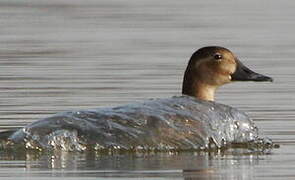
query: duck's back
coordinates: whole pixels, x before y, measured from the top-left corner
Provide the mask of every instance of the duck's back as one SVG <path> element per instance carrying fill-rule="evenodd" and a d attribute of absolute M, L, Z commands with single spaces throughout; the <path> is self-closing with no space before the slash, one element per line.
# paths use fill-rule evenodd
<path fill-rule="evenodd" d="M 51 117 L 35 122 L 14 133 L 10 138 L 14 142 L 23 142 L 28 148 L 60 148 L 66 150 L 83 150 L 90 147 L 97 149 L 150 149 L 166 150 L 173 149 L 195 149 L 206 148 L 211 140 L 218 146 L 222 146 L 226 143 L 239 142 L 247 142 L 255 139 L 257 135 L 257 129 L 249 117 L 245 114 L 231 107 L 213 102 L 203 101 L 187 96 L 181 96 L 164 99 L 155 99 L 133 104 L 111 108 L 102 108 L 90 110 L 60 113 Z"/>

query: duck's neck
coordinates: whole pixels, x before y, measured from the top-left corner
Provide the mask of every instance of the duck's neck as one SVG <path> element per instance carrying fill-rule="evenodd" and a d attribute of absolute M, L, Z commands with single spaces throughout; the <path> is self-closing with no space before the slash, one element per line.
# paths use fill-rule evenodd
<path fill-rule="evenodd" d="M 196 77 L 186 72 L 184 77 L 182 90 L 182 94 L 195 97 L 202 100 L 210 101 L 214 101 L 215 93 L 217 87 L 215 86 L 210 85 L 203 82 L 202 81 L 195 78 L 193 77 Z"/>

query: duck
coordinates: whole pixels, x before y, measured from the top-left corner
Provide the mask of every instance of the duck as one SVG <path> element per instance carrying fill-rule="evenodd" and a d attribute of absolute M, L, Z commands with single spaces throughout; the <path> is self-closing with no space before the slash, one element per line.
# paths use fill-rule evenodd
<path fill-rule="evenodd" d="M 226 84 L 237 81 L 273 82 L 271 77 L 257 73 L 251 70 L 242 63 L 233 52 L 226 48 L 218 46 L 208 46 L 199 49 L 192 54 L 184 73 L 182 89 L 182 95 L 168 98 L 150 99 L 140 102 L 114 107 L 110 107 L 76 111 L 63 112 L 31 123 L 24 127 L 11 133 L 4 133 L 11 144 L 22 144 L 25 148 L 42 150 L 47 149 L 59 149 L 67 151 L 104 150 L 108 149 L 117 150 L 173 150 L 206 149 L 212 142 L 219 148 L 232 143 L 244 143 L 255 140 L 259 137 L 257 127 L 251 118 L 245 113 L 235 108 L 214 101 L 215 94 L 218 88 Z"/>

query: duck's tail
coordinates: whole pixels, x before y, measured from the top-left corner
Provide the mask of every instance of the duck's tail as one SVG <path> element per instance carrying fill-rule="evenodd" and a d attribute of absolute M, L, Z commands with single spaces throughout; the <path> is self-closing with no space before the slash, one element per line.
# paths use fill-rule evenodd
<path fill-rule="evenodd" d="M 17 131 L 16 129 L 12 129 L 10 130 L 0 131 L 0 141 L 4 140 L 8 140 L 8 139 L 11 135 Z"/>

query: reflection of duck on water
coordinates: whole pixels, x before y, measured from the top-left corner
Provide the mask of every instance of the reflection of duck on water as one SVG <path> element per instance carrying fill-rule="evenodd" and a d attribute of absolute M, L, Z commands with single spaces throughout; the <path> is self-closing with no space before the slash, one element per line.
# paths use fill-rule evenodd
<path fill-rule="evenodd" d="M 183 96 L 164 99 L 156 99 L 128 105 L 111 108 L 104 108 L 72 112 L 64 112 L 45 119 L 34 122 L 23 128 L 13 133 L 9 138 L 12 142 L 25 144 L 27 148 L 42 148 L 46 149 L 59 148 L 66 150 L 84 150 L 90 147 L 97 149 L 113 148 L 118 149 L 156 149 L 160 150 L 179 149 L 200 149 L 208 147 L 209 142 L 212 141 L 219 147 L 232 142 L 245 142 L 257 139 L 257 128 L 248 116 L 234 108 L 213 102 L 216 89 L 222 85 L 234 81 L 272 81 L 271 78 L 254 72 L 243 65 L 232 52 L 225 48 L 212 46 L 199 49 L 192 56 L 185 71 L 182 91 Z"/>

